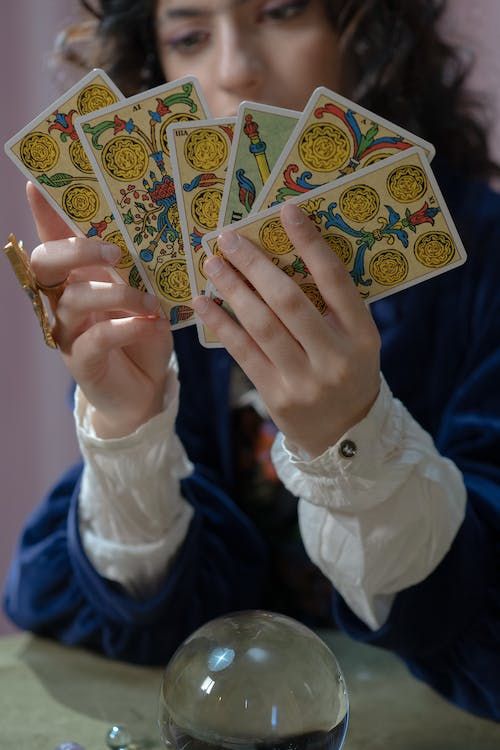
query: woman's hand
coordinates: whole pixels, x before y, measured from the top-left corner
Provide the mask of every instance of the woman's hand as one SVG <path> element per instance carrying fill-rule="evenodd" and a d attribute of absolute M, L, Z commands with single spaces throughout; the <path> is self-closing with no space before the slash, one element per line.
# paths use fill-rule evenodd
<path fill-rule="evenodd" d="M 100 437 L 118 437 L 128 434 L 163 409 L 163 392 L 168 361 L 172 350 L 172 338 L 168 321 L 159 317 L 159 303 L 155 297 L 117 282 L 111 271 L 113 265 L 120 257 L 120 248 L 92 239 L 72 237 L 70 230 L 33 185 L 28 183 L 27 194 L 41 243 L 32 253 L 31 262 L 37 280 L 47 287 L 67 281 L 62 295 L 53 309 L 55 319 L 54 334 L 66 365 L 87 399 L 95 408 L 94 427 Z"/>
<path fill-rule="evenodd" d="M 323 317 L 298 286 L 249 241 L 231 231 L 225 231 L 218 242 L 227 262 L 216 256 L 209 258 L 205 264 L 206 272 L 235 312 L 240 326 L 219 306 L 204 296 L 196 298 L 193 305 L 204 323 L 212 329 L 258 389 L 275 423 L 288 439 L 312 456 L 319 455 L 366 415 L 377 397 L 380 384 L 379 361 L 380 338 L 370 313 L 341 262 L 321 237 L 307 216 L 294 205 L 285 204 L 281 213 L 282 222 L 291 241 L 309 269 L 328 307 L 328 313 Z M 251 290 L 235 269 L 246 277 L 258 294 Z"/>

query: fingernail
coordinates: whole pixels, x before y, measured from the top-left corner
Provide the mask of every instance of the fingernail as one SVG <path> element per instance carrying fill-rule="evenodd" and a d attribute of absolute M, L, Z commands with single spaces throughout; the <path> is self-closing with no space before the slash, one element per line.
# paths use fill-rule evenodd
<path fill-rule="evenodd" d="M 205 312 L 209 304 L 209 298 L 205 295 L 204 295 L 193 298 L 192 303 L 193 307 L 197 313 L 202 314 Z"/>
<path fill-rule="evenodd" d="M 216 256 L 211 256 L 205 261 L 204 268 L 208 275 L 213 276 L 220 274 L 224 267 L 224 261 L 220 257 Z"/>
<path fill-rule="evenodd" d="M 157 310 L 159 307 L 159 301 L 154 295 L 150 294 L 144 294 L 143 300 L 143 304 L 146 310 L 153 311 Z"/>
<path fill-rule="evenodd" d="M 228 230 L 223 233 L 217 238 L 220 249 L 222 250 L 224 254 L 229 254 L 235 251 L 239 247 L 241 239 L 240 235 L 236 232 L 232 230 Z"/>
<path fill-rule="evenodd" d="M 121 252 L 120 248 L 116 245 L 108 243 L 101 243 L 100 251 L 103 259 L 107 262 L 113 263 L 119 260 L 121 256 Z"/>
<path fill-rule="evenodd" d="M 304 224 L 306 217 L 305 213 L 297 206 L 293 204 L 286 204 L 282 209 L 282 217 L 285 222 L 289 225 L 296 226 Z"/>

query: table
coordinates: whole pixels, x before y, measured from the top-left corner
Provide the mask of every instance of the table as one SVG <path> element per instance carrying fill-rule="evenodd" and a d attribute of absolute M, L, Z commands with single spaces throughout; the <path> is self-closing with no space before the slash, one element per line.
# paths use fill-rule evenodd
<path fill-rule="evenodd" d="M 127 724 L 142 741 L 141 749 L 156 750 L 161 748 L 156 729 L 157 700 L 162 669 L 138 667 L 106 659 L 81 649 L 71 648 L 28 634 L 0 637 L 0 749 L 5 750 L 53 750 L 60 742 L 74 740 L 89 750 L 105 750 L 104 734 L 114 722 Z M 351 713 L 350 727 L 344 750 L 500 750 L 500 725 L 473 717 L 448 704 L 425 685 L 415 680 L 397 658 L 381 650 L 356 643 L 337 632 L 321 631 L 320 635 L 334 651 L 342 667 L 349 690 Z"/>

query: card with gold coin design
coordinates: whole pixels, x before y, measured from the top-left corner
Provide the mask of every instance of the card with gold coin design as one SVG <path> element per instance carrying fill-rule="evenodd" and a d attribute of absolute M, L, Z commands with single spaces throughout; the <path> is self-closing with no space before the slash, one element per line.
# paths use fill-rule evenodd
<path fill-rule="evenodd" d="M 201 239 L 205 233 L 216 229 L 219 224 L 220 209 L 235 120 L 234 118 L 207 119 L 203 122 L 173 125 L 168 128 L 167 137 L 170 150 L 179 211 L 180 222 L 186 254 L 192 295 L 193 297 L 203 293 L 207 280 L 203 265 L 206 256 L 201 244 Z"/>
<path fill-rule="evenodd" d="M 360 294 L 369 303 L 426 280 L 460 265 L 466 261 L 466 253 L 424 152 L 417 146 L 383 161 L 291 200 L 305 212 L 331 248 L 343 262 Z M 327 308 L 321 294 L 305 263 L 291 243 L 280 221 L 279 205 L 231 225 L 231 229 L 258 245 L 275 265 L 289 275 L 323 314 Z M 208 254 L 217 253 L 217 231 L 204 236 L 203 244 Z"/>
<path fill-rule="evenodd" d="M 224 189 L 220 215 L 222 224 L 226 225 L 244 218 L 249 214 L 257 196 L 259 195 L 301 114 L 295 111 L 244 100 L 239 106 L 228 164 L 226 183 Z"/>
<path fill-rule="evenodd" d="M 103 70 L 95 69 L 84 77 L 5 144 L 5 151 L 26 177 L 30 179 L 77 236 L 85 236 L 116 244 L 122 249 L 122 255 L 115 268 L 122 279 L 134 287 L 143 288 L 143 282 L 113 216 L 113 212 L 101 188 L 75 128 L 75 120 L 79 116 L 88 114 L 123 99 L 123 95 Z"/>
<path fill-rule="evenodd" d="M 117 223 L 125 239 L 128 248 L 140 269 L 147 289 L 159 298 L 163 312 L 167 315 L 173 328 L 181 328 L 194 323 L 194 313 L 189 305 L 191 295 L 188 272 L 179 219 L 179 215 L 166 132 L 169 125 L 175 122 L 188 123 L 207 118 L 207 106 L 197 80 L 191 76 L 149 90 L 106 108 L 95 114 L 80 118 L 76 124 L 82 143 L 99 179 L 103 191 L 112 206 Z"/>
<path fill-rule="evenodd" d="M 414 146 L 422 147 L 430 162 L 435 154 L 434 146 L 406 130 L 326 88 L 320 86 L 312 94 L 300 118 L 262 190 L 254 203 L 251 214 L 312 190 Z"/>

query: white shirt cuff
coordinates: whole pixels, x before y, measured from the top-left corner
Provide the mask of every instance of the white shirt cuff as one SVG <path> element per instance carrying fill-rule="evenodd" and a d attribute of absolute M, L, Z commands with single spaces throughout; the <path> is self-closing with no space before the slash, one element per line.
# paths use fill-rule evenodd
<path fill-rule="evenodd" d="M 179 387 L 175 366 L 169 366 L 164 399 L 165 409 L 131 434 L 122 438 L 104 439 L 97 437 L 92 426 L 92 409 L 78 387 L 75 396 L 75 417 L 78 441 L 84 460 L 84 466 L 79 501 L 79 519 L 83 545 L 87 555 L 96 569 L 102 576 L 121 583 L 132 593 L 151 593 L 165 575 L 168 564 L 184 540 L 194 510 L 183 498 L 180 491 L 180 480 L 191 473 L 192 466 L 174 429 L 178 406 Z"/>
<path fill-rule="evenodd" d="M 310 459 L 288 442 L 282 433 L 278 433 L 272 448 L 272 458 L 279 477 L 293 494 L 314 504 L 330 508 L 361 511 L 377 505 L 386 498 L 392 487 L 398 486 L 415 463 L 415 454 L 408 444 L 403 445 L 402 437 L 405 417 L 408 413 L 400 402 L 394 398 L 382 375 L 379 394 L 368 414 L 318 457 Z M 435 450 L 431 438 L 414 422 L 417 429 L 418 451 Z M 354 445 L 355 453 L 351 457 L 344 455 L 346 443 Z M 390 472 L 384 470 L 390 465 Z"/>
<path fill-rule="evenodd" d="M 322 454 L 311 460 L 303 456 L 279 434 L 272 448 L 272 456 L 278 475 L 290 492 L 299 498 L 299 523 L 306 550 L 311 558 L 331 581 L 353 611 L 372 629 L 379 628 L 387 620 L 395 593 L 423 580 L 434 570 L 449 549 L 465 515 L 466 492 L 462 477 L 455 464 L 438 453 L 431 438 L 392 395 L 383 377 L 380 392 L 369 414 Z M 346 440 L 355 445 L 354 455 L 345 458 L 343 447 Z"/>

